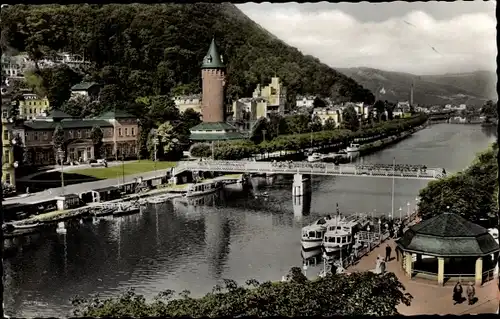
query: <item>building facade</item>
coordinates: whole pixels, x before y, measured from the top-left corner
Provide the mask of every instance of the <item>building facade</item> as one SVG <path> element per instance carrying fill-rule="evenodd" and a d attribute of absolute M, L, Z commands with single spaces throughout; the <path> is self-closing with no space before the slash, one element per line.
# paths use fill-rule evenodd
<path fill-rule="evenodd" d="M 25 121 L 23 125 L 15 128 L 12 133 L 20 136 L 26 151 L 25 165 L 52 165 L 56 163 L 56 157 L 53 145 L 53 134 L 58 125 L 64 130 L 64 162 L 86 162 L 97 157 L 102 157 L 112 159 L 120 157 L 129 158 L 135 158 L 137 153 L 137 140 L 139 132 L 137 120 L 132 116 L 124 112 L 109 112 L 96 119 L 76 119 L 60 111 L 55 110 L 45 116 L 39 117 L 29 121 Z M 103 133 L 101 154 L 95 154 L 94 144 L 91 138 L 91 134 L 93 126 L 99 126 Z"/>
<path fill-rule="evenodd" d="M 19 116 L 24 119 L 30 120 L 43 115 L 49 110 L 50 106 L 49 101 L 47 97 L 41 97 L 34 93 L 30 92 L 22 93 L 23 98 L 19 102 Z"/>
<path fill-rule="evenodd" d="M 201 114 L 202 112 L 202 104 L 201 95 L 197 94 L 192 94 L 194 95 L 187 95 L 177 96 L 173 97 L 173 100 L 180 113 L 182 113 L 186 111 L 186 110 L 190 108 L 197 112 Z"/>
<path fill-rule="evenodd" d="M 98 99 L 101 87 L 100 85 L 94 82 L 83 82 L 73 86 L 71 89 L 71 96 L 74 97 L 81 95 L 90 98 L 91 100 L 95 100 Z"/>
<path fill-rule="evenodd" d="M 334 108 L 315 108 L 313 111 L 313 117 L 316 117 L 320 119 L 322 125 L 326 125 L 324 124 L 330 119 L 334 121 L 337 128 L 337 126 L 339 126 L 342 121 L 342 111 L 340 108 L 336 107 Z"/>
<path fill-rule="evenodd" d="M 284 115 L 285 111 L 286 95 L 286 89 L 283 85 L 278 77 L 272 77 L 269 85 L 262 88 L 258 84 L 253 93 L 253 98 L 258 99 L 262 99 L 265 101 L 261 101 L 257 107 L 257 119 L 264 116 L 268 116 L 273 113 L 280 115 Z"/>
<path fill-rule="evenodd" d="M 300 95 L 296 96 L 296 107 L 301 108 L 313 108 L 314 106 L 314 101 L 316 97 L 314 96 L 298 96 Z"/>
<path fill-rule="evenodd" d="M 14 163 L 15 163 L 13 146 L 12 137 L 12 128 L 13 124 L 9 120 L 8 107 L 9 109 L 8 101 L 3 100 L 1 109 L 2 113 L 1 118 L 3 131 L 2 132 L 2 147 L 3 151 L 2 164 L 2 176 L 1 178 L 2 182 L 9 184 L 15 187 L 15 170 Z"/>

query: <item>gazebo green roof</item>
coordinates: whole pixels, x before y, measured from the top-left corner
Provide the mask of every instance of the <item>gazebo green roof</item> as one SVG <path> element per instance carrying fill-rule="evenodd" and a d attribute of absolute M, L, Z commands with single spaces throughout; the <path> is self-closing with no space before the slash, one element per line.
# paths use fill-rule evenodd
<path fill-rule="evenodd" d="M 213 38 L 208 51 L 206 55 L 203 60 L 203 63 L 201 67 L 203 69 L 216 69 L 225 68 L 225 66 L 222 61 L 221 56 L 220 54 L 214 38 Z"/>
<path fill-rule="evenodd" d="M 469 221 L 456 214 L 450 213 L 443 213 L 413 226 L 408 229 L 403 236 L 397 243 L 402 250 L 414 253 L 418 253 L 426 255 L 442 257 L 461 257 L 484 256 L 500 251 L 499 246 L 495 240 L 489 233 L 487 229 Z"/>

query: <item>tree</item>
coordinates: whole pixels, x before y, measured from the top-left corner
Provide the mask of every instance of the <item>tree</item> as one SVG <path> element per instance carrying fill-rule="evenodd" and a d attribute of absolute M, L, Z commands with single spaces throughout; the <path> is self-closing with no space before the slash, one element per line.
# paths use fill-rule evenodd
<path fill-rule="evenodd" d="M 315 97 L 313 103 L 313 107 L 316 108 L 325 108 L 326 106 L 326 104 L 324 100 L 318 97 Z"/>
<path fill-rule="evenodd" d="M 171 159 L 177 159 L 182 157 L 182 151 L 180 148 L 179 141 L 174 127 L 171 122 L 167 121 L 159 126 L 155 134 L 150 134 L 148 142 L 148 147 L 150 154 L 155 154 L 153 153 L 154 145 L 154 139 L 157 135 L 160 144 L 157 145 L 158 157 L 163 157 Z"/>
<path fill-rule="evenodd" d="M 190 129 L 195 126 L 201 123 L 201 118 L 200 120 L 201 115 L 197 112 L 190 108 L 188 108 L 180 115 L 180 119 L 177 124 L 175 128 L 178 137 L 181 144 L 188 144 L 190 136 Z"/>
<path fill-rule="evenodd" d="M 103 132 L 99 125 L 95 125 L 92 127 L 91 134 L 91 138 L 94 150 L 94 159 L 98 159 L 102 157 L 101 151 L 102 153 L 103 137 Z"/>
<path fill-rule="evenodd" d="M 82 77 L 66 65 L 62 64 L 51 68 L 46 68 L 42 69 L 37 73 L 43 81 L 43 87 L 52 109 L 60 109 L 64 102 L 65 102 L 71 97 L 71 87 L 80 82 Z"/>
<path fill-rule="evenodd" d="M 493 102 L 494 101 L 488 100 L 483 106 L 481 109 L 481 114 L 485 116 L 486 120 L 487 121 L 489 121 L 491 119 L 497 119 L 498 117 L 497 103 L 493 103 Z"/>
<path fill-rule="evenodd" d="M 289 131 L 289 133 L 296 134 L 304 133 L 309 131 L 309 124 L 311 121 L 310 117 L 308 115 L 301 114 L 297 115 L 289 116 L 285 118 L 286 122 L 286 125 Z"/>
<path fill-rule="evenodd" d="M 382 120 L 381 119 L 382 114 L 384 114 L 385 110 L 386 110 L 384 102 L 380 100 L 377 100 L 373 106 L 373 107 L 376 111 L 378 121 Z"/>
<path fill-rule="evenodd" d="M 334 119 L 332 118 L 327 118 L 323 126 L 323 130 L 327 131 L 332 130 L 334 130 L 336 128 L 336 124 Z"/>
<path fill-rule="evenodd" d="M 419 214 L 423 219 L 427 219 L 447 211 L 455 213 L 475 223 L 481 224 L 486 227 L 494 227 L 497 208 L 497 198 L 498 186 L 497 182 L 498 166 L 497 161 L 498 145 L 494 144 L 492 148 L 478 156 L 472 165 L 464 171 L 439 180 L 430 182 L 427 187 L 420 191 Z"/>
<path fill-rule="evenodd" d="M 317 116 L 313 116 L 309 126 L 310 130 L 311 130 L 314 132 L 318 132 L 322 130 L 322 126 L 321 119 Z"/>
<path fill-rule="evenodd" d="M 396 106 L 395 104 L 386 100 L 385 103 L 385 107 L 387 114 L 387 119 L 389 120 L 393 120 L 393 112 Z"/>
<path fill-rule="evenodd" d="M 64 112 L 72 116 L 82 118 L 88 117 L 95 116 L 101 113 L 101 110 L 98 108 L 99 102 L 93 103 L 88 96 L 80 95 L 75 96 L 71 98 L 67 101 L 62 104 L 61 109 Z"/>
<path fill-rule="evenodd" d="M 359 129 L 359 124 L 360 126 L 358 115 L 354 107 L 350 106 L 349 106 L 342 111 L 342 125 L 343 127 L 352 131 L 355 131 Z"/>
<path fill-rule="evenodd" d="M 53 135 L 52 143 L 54 148 L 55 156 L 56 159 L 59 159 L 59 152 L 64 152 L 65 150 L 65 134 L 63 129 L 61 125 L 59 123 L 55 128 Z"/>
<path fill-rule="evenodd" d="M 171 289 L 158 295 L 152 303 L 147 303 L 144 297 L 135 294 L 130 290 L 118 298 L 102 300 L 98 298 L 86 299 L 73 299 L 73 304 L 76 308 L 74 314 L 80 316 L 130 316 L 139 317 L 156 315 L 178 317 L 182 316 L 197 317 L 231 317 L 254 316 L 258 317 L 271 316 L 296 317 L 301 316 L 333 316 L 337 315 L 352 316 L 368 315 L 379 316 L 390 316 L 399 314 L 396 307 L 400 304 L 410 305 L 413 296 L 405 292 L 404 287 L 393 273 L 387 273 L 380 275 L 369 272 L 361 273 L 331 275 L 311 281 L 304 276 L 299 268 L 295 267 L 290 270 L 286 282 L 268 282 L 260 283 L 254 279 L 246 281 L 246 286 L 239 286 L 235 281 L 224 279 L 224 286 L 215 286 L 212 292 L 200 298 L 192 298 L 187 290 L 179 294 L 180 298 L 173 299 L 174 293 Z"/>
<path fill-rule="evenodd" d="M 260 143 L 265 140 L 269 140 L 269 136 L 267 135 L 268 129 L 268 122 L 267 118 L 263 117 L 262 117 L 257 120 L 257 121 L 252 128 L 251 133 L 250 140 L 255 143 Z"/>

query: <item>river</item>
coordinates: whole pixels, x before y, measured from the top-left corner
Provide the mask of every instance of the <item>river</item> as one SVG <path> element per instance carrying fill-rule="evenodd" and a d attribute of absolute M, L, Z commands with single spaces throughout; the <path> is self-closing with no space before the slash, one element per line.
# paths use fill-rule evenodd
<path fill-rule="evenodd" d="M 97 293 L 103 296 L 112 296 L 131 287 L 148 298 L 170 288 L 178 292 L 188 289 L 194 297 L 204 294 L 224 278 L 233 279 L 240 283 L 252 277 L 260 281 L 279 280 L 292 266 L 301 266 L 300 243 L 300 227 L 321 215 L 333 213 L 337 202 L 341 211 L 376 211 L 375 214 L 388 214 L 391 210 L 392 179 L 360 177 L 313 177 L 311 200 L 293 202 L 290 178 L 277 177 L 271 185 L 263 178 L 254 180 L 254 188 L 270 193 L 268 199 L 256 199 L 247 192 L 229 190 L 204 198 L 205 206 L 188 206 L 178 203 L 168 203 L 140 214 L 94 224 L 85 224 L 76 230 L 68 230 L 68 235 L 44 234 L 38 248 L 23 252 L 5 261 L 4 298 L 6 314 L 18 317 L 51 316 L 60 317 L 71 315 L 70 298 L 75 295 L 86 296 Z M 394 157 L 397 163 L 423 164 L 429 167 L 445 167 L 448 173 L 461 170 L 472 161 L 476 153 L 485 150 L 496 138 L 491 131 L 476 125 L 435 124 L 386 149 L 363 158 L 364 163 L 391 163 Z M 402 206 L 402 214 L 414 207 L 418 190 L 426 185 L 425 181 L 395 179 L 395 217 Z"/>

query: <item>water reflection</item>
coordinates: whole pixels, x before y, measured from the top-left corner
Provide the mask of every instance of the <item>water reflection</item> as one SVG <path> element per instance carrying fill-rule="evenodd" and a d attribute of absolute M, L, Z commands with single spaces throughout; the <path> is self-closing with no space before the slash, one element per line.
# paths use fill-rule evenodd
<path fill-rule="evenodd" d="M 44 235 L 37 249 L 24 251 L 12 258 L 5 260 L 5 304 L 8 315 L 23 317 L 46 316 L 67 316 L 71 307 L 68 299 L 75 294 L 86 296 L 96 292 L 106 296 L 113 295 L 130 286 L 149 297 L 167 289 L 178 291 L 188 289 L 196 296 L 208 292 L 223 278 L 231 278 L 241 283 L 252 277 L 260 281 L 280 279 L 292 266 L 301 266 L 300 243 L 300 228 L 323 215 L 334 213 L 336 201 L 343 212 L 367 212 L 376 210 L 377 214 L 387 214 L 391 208 L 391 179 L 313 177 L 311 185 L 312 195 L 293 199 L 291 192 L 292 176 L 276 176 L 269 178 L 256 178 L 251 187 L 243 190 L 236 188 L 201 198 L 174 201 L 148 207 L 143 213 L 96 223 L 86 223 L 77 229 L 68 231 L 65 241 L 54 233 Z M 390 163 L 395 156 L 399 162 L 441 167 L 451 172 L 461 169 L 469 164 L 476 153 L 487 147 L 494 139 L 485 135 L 481 126 L 451 125 L 442 124 L 419 132 L 412 137 L 378 153 L 365 157 L 364 162 Z M 427 182 L 399 180 L 395 181 L 395 210 L 409 202 L 413 207 L 418 190 Z M 269 192 L 267 200 L 255 197 L 255 192 Z"/>

